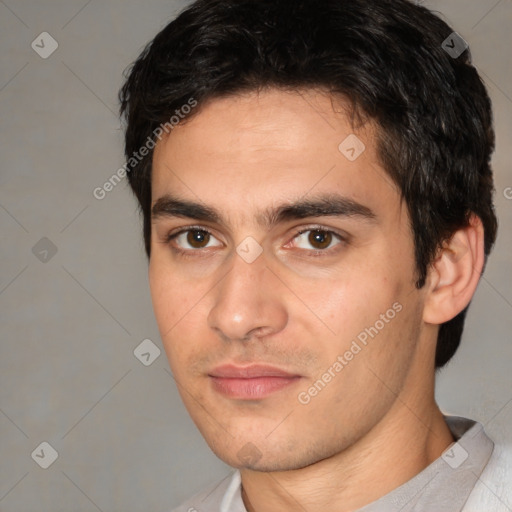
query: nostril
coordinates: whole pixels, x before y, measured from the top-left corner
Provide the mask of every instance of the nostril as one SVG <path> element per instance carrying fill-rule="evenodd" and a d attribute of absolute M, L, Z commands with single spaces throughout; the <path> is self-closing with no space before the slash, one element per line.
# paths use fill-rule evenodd
<path fill-rule="evenodd" d="M 258 338 L 262 338 L 270 335 L 275 331 L 269 326 L 262 326 L 251 330 L 247 335 L 246 338 L 245 336 L 247 342 L 252 337 Z"/>

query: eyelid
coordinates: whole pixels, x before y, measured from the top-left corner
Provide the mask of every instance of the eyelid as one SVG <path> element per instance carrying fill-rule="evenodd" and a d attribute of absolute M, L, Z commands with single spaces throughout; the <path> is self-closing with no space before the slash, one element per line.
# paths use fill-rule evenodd
<path fill-rule="evenodd" d="M 169 241 L 175 238 L 181 234 L 185 232 L 194 230 L 207 232 L 208 234 L 213 235 L 210 229 L 204 226 L 194 225 L 188 226 L 182 226 L 173 230 L 172 230 L 165 234 L 165 240 Z"/>

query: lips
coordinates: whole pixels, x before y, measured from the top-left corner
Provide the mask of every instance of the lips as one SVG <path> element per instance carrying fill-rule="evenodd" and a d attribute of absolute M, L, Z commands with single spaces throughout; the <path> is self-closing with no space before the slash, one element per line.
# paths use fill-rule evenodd
<path fill-rule="evenodd" d="M 224 365 L 214 369 L 209 375 L 213 377 L 225 378 L 244 379 L 263 377 L 281 377 L 283 378 L 298 377 L 298 375 L 294 375 L 278 368 L 266 365 L 253 365 L 245 367 L 238 367 L 234 365 Z"/>
<path fill-rule="evenodd" d="M 290 373 L 278 368 L 266 365 L 254 365 L 243 367 L 232 365 L 224 365 L 216 368 L 212 371 L 209 374 L 214 390 L 219 393 L 230 398 L 244 400 L 257 400 L 262 399 L 287 387 L 297 382 L 301 379 L 300 375 Z"/>

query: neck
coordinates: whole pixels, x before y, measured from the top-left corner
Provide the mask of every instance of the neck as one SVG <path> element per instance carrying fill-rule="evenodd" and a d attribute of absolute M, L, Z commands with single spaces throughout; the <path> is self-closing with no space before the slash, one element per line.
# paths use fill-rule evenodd
<path fill-rule="evenodd" d="M 304 468 L 287 471 L 267 473 L 241 469 L 242 481 L 242 496 L 248 512 L 281 512 L 303 510 L 310 512 L 322 512 L 333 507 L 340 512 L 352 512 L 376 500 L 411 479 L 441 455 L 453 439 L 440 411 L 432 396 L 428 403 L 413 403 L 412 396 L 407 400 L 400 396 L 384 418 L 368 433 L 348 449 Z"/>

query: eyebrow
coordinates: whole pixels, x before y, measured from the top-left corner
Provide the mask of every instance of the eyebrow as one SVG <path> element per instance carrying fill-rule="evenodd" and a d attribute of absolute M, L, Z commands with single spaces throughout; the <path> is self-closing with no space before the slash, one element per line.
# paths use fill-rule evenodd
<path fill-rule="evenodd" d="M 275 207 L 270 208 L 257 215 L 256 219 L 259 224 L 267 228 L 283 222 L 311 217 L 335 216 L 340 217 L 353 217 L 372 222 L 376 221 L 376 215 L 370 208 L 344 196 L 336 194 L 327 194 L 306 200 L 302 199 Z M 163 218 L 177 217 L 193 219 L 197 221 L 207 221 L 223 225 L 225 224 L 219 211 L 203 204 L 182 199 L 166 194 L 156 200 L 151 210 L 151 216 L 153 221 Z"/>

